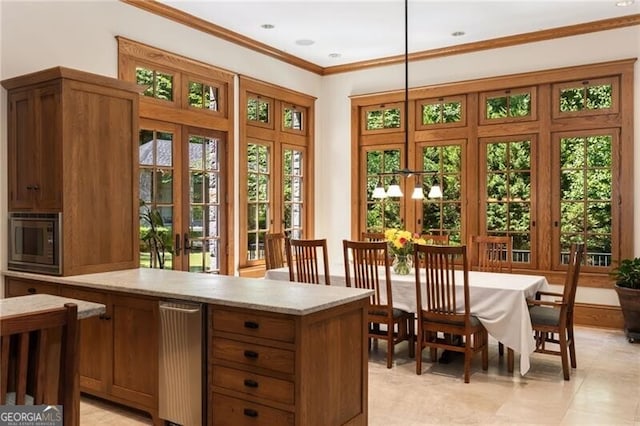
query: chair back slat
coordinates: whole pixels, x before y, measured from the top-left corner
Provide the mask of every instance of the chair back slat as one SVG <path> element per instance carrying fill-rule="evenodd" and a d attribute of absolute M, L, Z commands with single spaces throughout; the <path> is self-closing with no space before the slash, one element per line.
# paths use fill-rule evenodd
<path fill-rule="evenodd" d="M 15 394 L 15 405 L 25 405 L 28 396 L 32 397 L 34 405 L 63 405 L 65 426 L 79 424 L 79 390 L 77 386 L 78 364 L 78 332 L 77 305 L 69 303 L 63 307 L 31 313 L 8 316 L 2 319 L 0 327 L 0 350 L 2 355 L 0 377 L 0 404 L 6 404 L 9 392 Z M 59 366 L 49 365 L 50 359 L 59 359 Z M 55 349 L 56 353 L 52 354 L 51 349 Z"/>
<path fill-rule="evenodd" d="M 380 306 L 385 309 L 388 307 L 390 312 L 393 303 L 391 288 L 390 268 L 387 260 L 382 266 L 379 259 L 388 259 L 388 246 L 386 242 L 382 241 L 367 242 L 343 240 L 343 249 L 345 269 L 345 278 L 347 287 L 352 287 L 364 289 L 373 290 L 374 292 L 370 299 L 370 304 Z M 385 299 L 382 298 L 382 289 L 384 289 Z M 381 268 L 385 274 L 381 274 Z"/>
<path fill-rule="evenodd" d="M 320 277 L 322 272 L 324 276 L 325 285 L 330 285 L 330 278 L 328 262 L 328 256 L 326 243 L 326 239 L 313 239 L 303 240 L 285 239 L 285 249 L 289 271 L 290 281 L 306 283 L 320 284 Z M 323 261 L 323 271 L 319 269 L 319 261 Z"/>
<path fill-rule="evenodd" d="M 265 236 L 265 266 L 267 270 L 280 268 L 284 267 L 284 245 L 285 235 L 282 233 L 267 233 Z"/>
<path fill-rule="evenodd" d="M 469 237 L 468 245 L 470 253 L 469 257 L 473 266 L 471 269 L 487 272 L 512 272 L 512 238 L 505 236 L 495 236 L 473 235 Z"/>

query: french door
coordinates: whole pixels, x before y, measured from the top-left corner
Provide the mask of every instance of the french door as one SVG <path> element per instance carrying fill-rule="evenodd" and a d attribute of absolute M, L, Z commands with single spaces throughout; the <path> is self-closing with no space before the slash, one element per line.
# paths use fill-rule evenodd
<path fill-rule="evenodd" d="M 141 215 L 140 228 L 141 242 L 140 267 L 158 267 L 195 272 L 226 274 L 227 244 L 225 208 L 225 162 L 226 139 L 224 133 L 210 130 L 145 119 L 140 119 L 139 157 L 140 171 L 139 189 Z M 162 219 L 151 225 L 149 213 Z"/>

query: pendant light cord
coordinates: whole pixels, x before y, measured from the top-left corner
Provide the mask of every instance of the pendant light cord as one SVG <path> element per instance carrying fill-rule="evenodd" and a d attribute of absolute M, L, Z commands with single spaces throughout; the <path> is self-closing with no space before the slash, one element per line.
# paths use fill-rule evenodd
<path fill-rule="evenodd" d="M 404 158 L 405 160 L 404 169 L 407 170 L 409 169 L 408 163 L 409 155 L 408 151 L 409 147 L 409 128 L 408 124 L 409 104 L 409 92 L 408 71 L 409 67 L 408 44 L 408 0 L 405 0 L 405 53 L 404 57 L 405 63 L 405 88 L 404 119 L 404 123 L 405 141 L 404 139 L 405 149 Z"/>

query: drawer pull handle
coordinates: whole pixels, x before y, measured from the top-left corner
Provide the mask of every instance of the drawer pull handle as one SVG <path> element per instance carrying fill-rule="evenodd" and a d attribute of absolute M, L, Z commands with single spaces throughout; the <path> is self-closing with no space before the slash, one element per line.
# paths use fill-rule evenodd
<path fill-rule="evenodd" d="M 244 411 L 244 415 L 246 416 L 255 418 L 258 417 L 258 413 L 256 410 L 245 408 Z"/>
<path fill-rule="evenodd" d="M 249 379 L 245 379 L 244 381 L 244 385 L 247 387 L 254 388 L 258 388 L 259 384 L 259 383 L 254 380 Z"/>
<path fill-rule="evenodd" d="M 245 350 L 244 352 L 244 356 L 247 358 L 257 359 L 259 355 L 257 352 L 248 350 Z"/>
<path fill-rule="evenodd" d="M 259 324 L 257 322 L 251 321 L 245 321 L 244 323 L 244 327 L 250 329 L 257 329 L 259 328 Z"/>
<path fill-rule="evenodd" d="M 28 288 L 27 292 L 30 294 L 34 294 L 36 293 L 36 289 L 34 288 Z"/>

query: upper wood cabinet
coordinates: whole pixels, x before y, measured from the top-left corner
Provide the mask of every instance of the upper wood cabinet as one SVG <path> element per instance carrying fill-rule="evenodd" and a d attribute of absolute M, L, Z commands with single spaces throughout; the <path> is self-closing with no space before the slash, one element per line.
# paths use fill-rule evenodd
<path fill-rule="evenodd" d="M 139 86 L 132 83 L 61 67 L 58 67 L 2 81 L 8 92 L 8 211 L 62 212 L 62 262 L 63 276 L 138 267 L 138 161 L 137 157 Z"/>
<path fill-rule="evenodd" d="M 44 86 L 13 91 L 8 96 L 9 113 L 8 123 L 9 177 L 9 208 L 13 210 L 35 209 L 41 211 L 59 211 L 62 207 L 61 178 L 61 137 L 59 116 L 61 100 L 61 85 L 58 80 Z"/>

